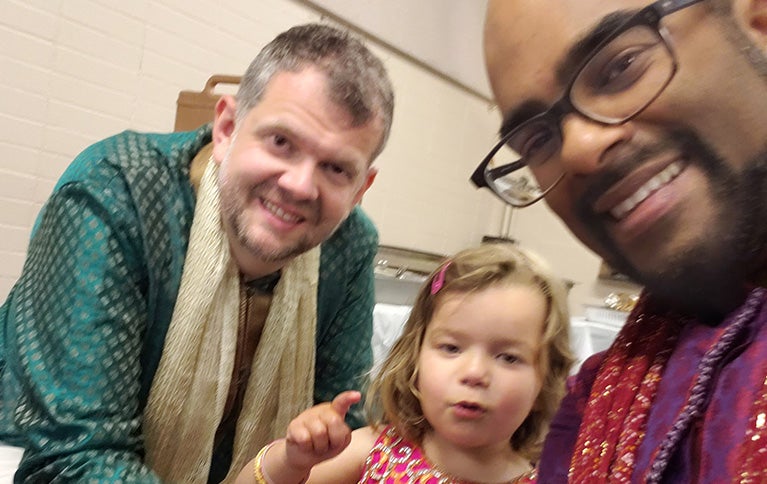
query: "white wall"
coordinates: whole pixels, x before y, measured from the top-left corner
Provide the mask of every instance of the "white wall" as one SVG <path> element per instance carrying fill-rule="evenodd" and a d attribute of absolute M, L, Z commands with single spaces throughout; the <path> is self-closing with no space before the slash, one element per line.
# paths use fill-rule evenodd
<path fill-rule="evenodd" d="M 78 0 L 0 0 L 0 302 L 4 299 L 21 270 L 32 222 L 62 171 L 76 154 L 93 142 L 127 128 L 149 131 L 170 131 L 173 127 L 178 91 L 200 89 L 212 73 L 241 74 L 261 46 L 291 25 L 320 20 L 320 15 L 302 4 L 289 0 Z M 488 193 L 473 190 L 466 179 L 493 141 L 500 117 L 488 102 L 379 45 L 370 44 L 387 65 L 396 88 L 395 121 L 389 145 L 377 163 L 381 172 L 362 204 L 379 227 L 382 243 L 447 254 L 479 242 L 483 234 L 497 235 L 503 206 Z M 588 255 L 546 211 L 515 212 L 512 235 L 552 260 L 561 274 L 590 289 L 596 276 L 598 259 Z M 576 312 L 583 297 L 576 286 Z"/>
<path fill-rule="evenodd" d="M 492 95 L 485 71 L 482 49 L 482 36 L 487 0 L 299 0 L 355 26 L 384 43 L 395 48 L 416 60 L 453 79 L 467 89 L 487 99 L 491 99 Z"/>

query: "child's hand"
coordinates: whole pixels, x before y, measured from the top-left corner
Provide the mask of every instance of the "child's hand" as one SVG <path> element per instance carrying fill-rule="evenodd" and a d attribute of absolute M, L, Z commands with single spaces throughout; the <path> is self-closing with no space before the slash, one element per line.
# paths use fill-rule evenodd
<path fill-rule="evenodd" d="M 334 457 L 347 447 L 351 439 L 351 430 L 344 421 L 345 416 L 351 406 L 361 400 L 361 394 L 356 391 L 345 391 L 336 396 L 332 402 L 319 404 L 303 412 L 289 424 L 286 437 L 286 453 L 288 464 L 297 469 L 309 469 L 320 462 Z"/>

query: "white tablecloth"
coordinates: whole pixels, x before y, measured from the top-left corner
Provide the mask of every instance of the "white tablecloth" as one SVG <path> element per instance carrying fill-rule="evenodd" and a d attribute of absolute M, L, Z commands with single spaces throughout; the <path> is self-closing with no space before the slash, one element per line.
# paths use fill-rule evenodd
<path fill-rule="evenodd" d="M 583 318 L 576 317 L 571 319 L 571 347 L 577 359 L 576 363 L 573 368 L 573 372 L 577 371 L 583 361 L 593 354 L 607 349 L 612 343 L 620 329 L 620 325 L 593 321 Z"/>
<path fill-rule="evenodd" d="M 0 484 L 11 484 L 13 481 L 13 476 L 23 453 L 23 449 L 0 444 Z"/>
<path fill-rule="evenodd" d="M 374 360 L 374 365 L 378 365 L 385 357 L 391 347 L 399 336 L 409 315 L 412 307 L 408 305 L 402 305 L 379 303 L 374 306 L 373 323 L 373 334 L 371 342 Z"/>

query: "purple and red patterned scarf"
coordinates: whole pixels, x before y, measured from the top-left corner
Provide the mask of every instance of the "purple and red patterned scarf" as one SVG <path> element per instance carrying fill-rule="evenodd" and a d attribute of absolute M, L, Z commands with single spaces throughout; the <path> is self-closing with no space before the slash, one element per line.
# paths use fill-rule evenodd
<path fill-rule="evenodd" d="M 744 304 L 717 326 L 708 326 L 657 307 L 645 293 L 598 368 L 587 402 L 582 402 L 582 417 L 570 463 L 568 480 L 575 483 L 674 482 L 767 482 L 767 289 L 757 288 L 752 290 Z"/>

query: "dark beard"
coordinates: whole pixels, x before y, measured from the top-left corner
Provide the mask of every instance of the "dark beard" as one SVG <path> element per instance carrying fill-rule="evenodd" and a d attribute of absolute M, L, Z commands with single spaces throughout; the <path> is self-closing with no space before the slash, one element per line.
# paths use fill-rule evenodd
<path fill-rule="evenodd" d="M 613 266 L 647 287 L 650 292 L 677 309 L 694 314 L 704 320 L 714 323 L 741 303 L 749 282 L 762 265 L 767 237 L 767 149 L 758 154 L 739 173 L 721 158 L 692 131 L 685 129 L 673 131 L 667 140 L 637 153 L 628 161 L 615 163 L 616 169 L 611 169 L 594 184 L 578 204 L 577 211 L 582 221 L 592 228 L 593 234 L 606 250 L 605 256 Z M 712 219 L 708 237 L 665 261 L 664 267 L 653 270 L 635 266 L 617 246 L 607 232 L 604 216 L 595 215 L 589 208 L 598 195 L 642 162 L 670 148 L 674 147 L 689 157 L 689 163 L 697 165 L 708 177 L 712 191 L 712 197 L 718 208 Z"/>

